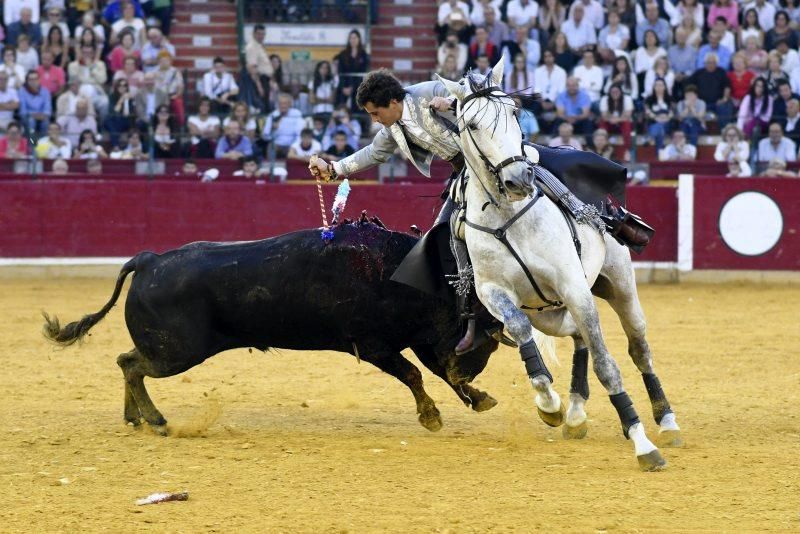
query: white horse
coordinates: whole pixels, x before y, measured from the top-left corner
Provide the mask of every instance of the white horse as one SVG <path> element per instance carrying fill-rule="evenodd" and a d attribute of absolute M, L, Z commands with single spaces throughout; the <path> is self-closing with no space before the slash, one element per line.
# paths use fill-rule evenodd
<path fill-rule="evenodd" d="M 457 99 L 458 126 L 469 177 L 464 194 L 466 213 L 465 237 L 473 266 L 477 294 L 489 311 L 501 322 L 518 346 L 531 382 L 537 393 L 535 400 L 541 419 L 553 427 L 564 423 L 565 410 L 535 343 L 532 325 L 549 336 L 572 336 L 575 346 L 571 392 L 563 436 L 581 439 L 586 433 L 587 361 L 590 350 L 595 372 L 619 414 L 625 436 L 632 440 L 640 468 L 647 471 L 664 469 L 666 463 L 656 446 L 649 440 L 623 385 L 618 367 L 604 343 L 592 290 L 607 300 L 618 315 L 629 341 L 629 353 L 643 376 L 660 430 L 661 446 L 680 446 L 681 440 L 678 425 L 653 369 L 652 357 L 645 336 L 645 318 L 639 303 L 629 250 L 592 226 L 570 222 L 534 182 L 534 152 L 523 145 L 514 102 L 499 89 L 503 75 L 503 59 L 485 77 L 473 74 L 457 82 L 441 79 L 450 94 Z M 582 254 L 577 254 L 572 231 L 581 243 Z"/>

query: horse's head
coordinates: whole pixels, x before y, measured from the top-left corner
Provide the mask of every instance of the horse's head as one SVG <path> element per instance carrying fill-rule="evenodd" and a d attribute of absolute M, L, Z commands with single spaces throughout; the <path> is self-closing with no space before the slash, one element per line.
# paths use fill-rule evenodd
<path fill-rule="evenodd" d="M 523 199 L 534 190 L 533 179 L 533 164 L 527 159 L 522 142 L 523 135 L 517 117 L 517 108 L 513 100 L 500 89 L 503 78 L 504 57 L 485 76 L 471 72 L 458 82 L 439 78 L 451 95 L 457 98 L 457 123 L 465 157 L 469 166 L 478 179 L 486 183 L 482 178 L 487 173 L 494 178 L 499 193 L 507 195 L 510 200 L 514 201 Z"/>

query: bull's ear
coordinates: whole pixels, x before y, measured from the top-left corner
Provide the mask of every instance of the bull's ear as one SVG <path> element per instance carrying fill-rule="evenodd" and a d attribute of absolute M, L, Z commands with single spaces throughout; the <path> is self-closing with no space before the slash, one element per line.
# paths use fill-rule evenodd
<path fill-rule="evenodd" d="M 451 81 L 443 78 L 436 73 L 436 78 L 442 83 L 450 94 L 460 100 L 465 96 L 465 86 L 458 82 Z"/>
<path fill-rule="evenodd" d="M 491 70 L 491 81 L 493 86 L 502 87 L 503 81 L 504 68 L 506 61 L 506 53 L 504 50 L 503 54 L 497 63 Z"/>

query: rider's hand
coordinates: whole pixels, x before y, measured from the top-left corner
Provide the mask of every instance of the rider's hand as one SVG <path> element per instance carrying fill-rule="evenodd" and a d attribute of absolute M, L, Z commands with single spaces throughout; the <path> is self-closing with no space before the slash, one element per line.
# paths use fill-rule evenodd
<path fill-rule="evenodd" d="M 318 176 L 327 182 L 331 179 L 330 172 L 328 168 L 328 163 L 324 160 L 316 155 L 312 155 L 309 161 L 309 165 L 308 167 L 312 175 L 316 177 Z"/>
<path fill-rule="evenodd" d="M 433 109 L 440 112 L 445 112 L 449 110 L 451 105 L 451 100 L 445 97 L 435 96 L 430 102 L 429 106 Z"/>

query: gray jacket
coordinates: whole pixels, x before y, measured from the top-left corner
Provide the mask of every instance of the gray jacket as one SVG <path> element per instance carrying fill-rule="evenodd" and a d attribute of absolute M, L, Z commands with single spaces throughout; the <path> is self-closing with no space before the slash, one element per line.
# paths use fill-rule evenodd
<path fill-rule="evenodd" d="M 447 97 L 451 96 L 440 81 L 431 81 L 410 86 L 405 89 L 407 94 L 404 100 L 404 109 L 402 125 L 397 123 L 381 129 L 375 137 L 372 143 L 353 154 L 333 164 L 337 174 L 350 175 L 388 161 L 397 149 L 424 175 L 430 177 L 430 165 L 434 156 L 449 160 L 461 151 L 458 135 L 450 131 L 433 113 L 429 106 L 430 101 L 434 96 Z M 454 111 L 443 112 L 438 115 L 453 123 L 457 122 Z"/>

